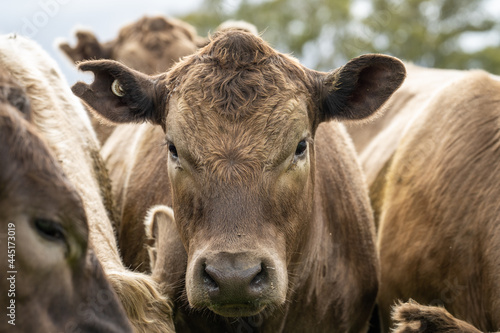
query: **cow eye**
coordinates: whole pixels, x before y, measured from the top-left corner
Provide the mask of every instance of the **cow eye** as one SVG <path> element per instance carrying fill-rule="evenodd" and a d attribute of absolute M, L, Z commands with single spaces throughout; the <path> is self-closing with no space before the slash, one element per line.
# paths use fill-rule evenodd
<path fill-rule="evenodd" d="M 303 140 L 299 142 L 296 149 L 295 154 L 296 157 L 300 157 L 303 156 L 307 148 L 307 144 L 306 140 Z"/>
<path fill-rule="evenodd" d="M 53 241 L 60 241 L 65 242 L 66 236 L 65 238 L 65 233 L 64 229 L 60 223 L 51 220 L 45 219 L 35 219 L 34 224 L 36 229 L 40 235 L 48 240 Z"/>
<path fill-rule="evenodd" d="M 174 159 L 177 159 L 178 157 L 177 151 L 175 145 L 171 143 L 168 143 L 168 148 L 171 155 Z"/>

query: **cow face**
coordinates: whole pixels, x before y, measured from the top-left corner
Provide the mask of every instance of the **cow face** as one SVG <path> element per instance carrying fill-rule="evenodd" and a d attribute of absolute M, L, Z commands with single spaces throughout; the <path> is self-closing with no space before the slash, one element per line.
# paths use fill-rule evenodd
<path fill-rule="evenodd" d="M 131 332 L 129 324 L 114 292 L 109 285 L 94 254 L 87 249 L 88 232 L 85 213 L 80 199 L 75 190 L 65 177 L 55 159 L 30 125 L 25 119 L 29 117 L 29 105 L 23 97 L 17 94 L 22 90 L 4 83 L 0 88 L 0 161 L 0 220 L 2 238 L 0 256 L 2 271 L 7 273 L 0 283 L 0 287 L 4 292 L 1 298 L 2 308 L 7 310 L 7 321 L 4 317 L 0 324 L 0 331 L 9 331 L 13 327 L 23 332 L 55 332 L 70 331 L 93 332 L 101 331 L 118 332 Z"/>
<path fill-rule="evenodd" d="M 77 44 L 73 47 L 66 43 L 62 43 L 58 46 L 70 59 L 77 63 L 83 60 L 96 59 L 114 59 L 144 73 L 153 74 L 165 71 L 183 56 L 193 53 L 198 47 L 207 44 L 206 39 L 198 36 L 194 28 L 188 24 L 174 18 L 150 17 L 146 16 L 133 23 L 126 26 L 121 29 L 118 36 L 114 40 L 103 43 L 99 42 L 96 36 L 91 31 L 80 30 L 76 32 Z"/>
<path fill-rule="evenodd" d="M 148 77 L 130 70 L 115 62 L 86 62 L 79 69 L 93 71 L 96 77 L 92 86 L 78 82 L 73 88 L 73 92 L 98 112 L 115 122 L 124 122 L 148 120 L 163 127 L 169 156 L 168 173 L 171 182 L 176 226 L 187 253 L 186 290 L 190 305 L 195 308 L 207 308 L 220 315 L 230 317 L 248 316 L 279 307 L 287 298 L 294 263 L 313 220 L 314 160 L 314 135 L 319 122 L 334 119 L 360 119 L 372 115 L 403 81 L 405 71 L 401 62 L 391 57 L 376 55 L 363 56 L 330 73 L 320 73 L 306 69 L 290 57 L 277 53 L 258 37 L 242 31 L 228 30 L 217 34 L 209 45 L 177 65 L 168 73 L 155 77 Z"/>

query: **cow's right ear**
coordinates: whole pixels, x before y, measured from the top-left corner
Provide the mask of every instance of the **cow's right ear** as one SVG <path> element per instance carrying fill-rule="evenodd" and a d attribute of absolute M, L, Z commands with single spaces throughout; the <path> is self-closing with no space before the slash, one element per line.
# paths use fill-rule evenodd
<path fill-rule="evenodd" d="M 91 71 L 95 74 L 94 82 L 89 85 L 83 82 L 77 82 L 72 88 L 73 93 L 80 98 L 93 110 L 98 114 L 115 123 L 133 123 L 149 121 L 154 124 L 164 125 L 165 111 L 165 104 L 167 91 L 163 81 L 165 74 L 150 76 L 129 68 L 119 62 L 111 60 L 84 61 L 77 66 L 81 71 Z"/>
<path fill-rule="evenodd" d="M 402 84 L 406 76 L 406 70 L 404 65 L 399 59 L 389 56 L 377 54 L 366 54 L 350 60 L 347 64 L 325 75 L 319 72 L 318 81 L 322 83 L 321 91 L 319 121 L 328 121 L 334 119 L 342 121 L 349 120 L 359 120 L 367 118 L 374 114 Z"/>

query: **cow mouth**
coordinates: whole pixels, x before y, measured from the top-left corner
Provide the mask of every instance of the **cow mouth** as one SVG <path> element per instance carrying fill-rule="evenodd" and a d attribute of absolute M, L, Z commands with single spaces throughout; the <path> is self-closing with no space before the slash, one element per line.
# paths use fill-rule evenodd
<path fill-rule="evenodd" d="M 218 315 L 226 317 L 247 317 L 256 315 L 262 312 L 266 307 L 265 305 L 261 304 L 214 304 L 207 306 L 211 311 Z"/>

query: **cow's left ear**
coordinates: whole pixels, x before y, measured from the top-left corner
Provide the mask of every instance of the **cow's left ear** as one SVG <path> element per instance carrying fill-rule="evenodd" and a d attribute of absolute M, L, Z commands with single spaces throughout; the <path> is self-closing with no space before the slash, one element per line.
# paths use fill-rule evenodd
<path fill-rule="evenodd" d="M 358 57 L 351 60 L 345 65 L 323 76 L 320 80 L 322 84 L 320 102 L 320 109 L 319 121 L 326 121 L 334 119 L 341 120 L 358 120 L 366 118 L 375 113 L 401 85 L 405 79 L 406 73 L 404 64 L 396 58 L 388 56 L 375 54 L 371 54 Z"/>
<path fill-rule="evenodd" d="M 73 93 L 80 98 L 93 110 L 98 114 L 114 123 L 128 123 L 149 121 L 154 124 L 164 125 L 163 121 L 166 115 L 165 104 L 167 93 L 164 83 L 165 74 L 150 76 L 129 68 L 119 62 L 111 60 L 84 61 L 77 66 L 81 71 L 91 71 L 95 74 L 94 82 L 89 85 L 83 82 L 77 82 L 72 88 Z"/>

